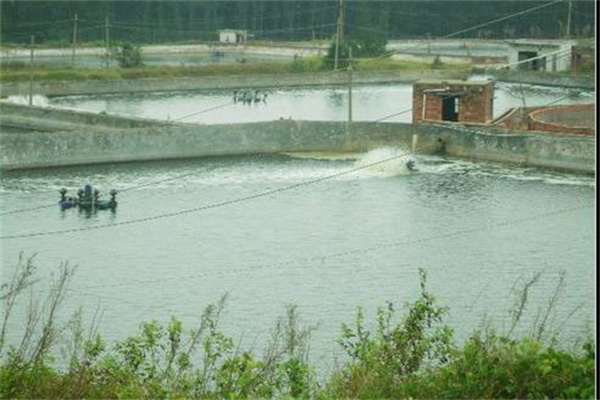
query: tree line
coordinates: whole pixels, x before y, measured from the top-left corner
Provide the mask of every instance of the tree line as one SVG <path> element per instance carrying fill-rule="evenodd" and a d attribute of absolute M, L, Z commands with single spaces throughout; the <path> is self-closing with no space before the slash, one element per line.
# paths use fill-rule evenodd
<path fill-rule="evenodd" d="M 141 43 L 155 43 L 216 40 L 219 29 L 247 29 L 254 40 L 292 41 L 320 39 L 329 40 L 335 32 L 340 5 L 338 0 L 302 1 L 277 0 L 217 1 L 124 1 L 120 0 L 83 2 L 63 1 L 25 2 L 14 0 L 0 1 L 1 21 L 0 33 L 3 43 L 27 43 L 32 35 L 36 35 L 36 43 L 51 42 L 70 42 L 76 14 L 78 18 L 78 41 L 103 41 L 108 17 L 111 39 Z M 548 5 L 538 10 L 494 24 L 466 32 L 456 37 L 500 39 L 523 37 L 546 38 L 565 37 L 569 10 L 569 1 L 556 2 L 474 1 L 415 0 L 411 1 L 370 1 L 346 0 L 344 6 L 344 32 L 352 33 L 358 30 L 376 32 L 387 39 L 436 38 L 534 7 Z M 571 1 L 571 35 L 577 37 L 593 37 L 595 24 L 594 1 Z"/>

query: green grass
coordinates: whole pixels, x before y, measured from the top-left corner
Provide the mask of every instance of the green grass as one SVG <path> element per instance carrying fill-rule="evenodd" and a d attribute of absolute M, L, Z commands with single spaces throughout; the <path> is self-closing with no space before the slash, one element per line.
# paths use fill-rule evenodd
<path fill-rule="evenodd" d="M 292 61 L 283 61 L 259 63 L 195 66 L 148 66 L 124 69 L 120 68 L 98 69 L 79 69 L 75 68 L 53 69 L 35 68 L 33 72 L 34 81 L 66 81 L 105 80 L 194 77 L 240 75 L 273 75 L 289 73 L 296 73 L 325 72 L 323 60 L 319 57 L 307 57 Z M 407 61 L 399 61 L 383 58 L 385 59 L 358 59 L 353 68 L 358 71 L 407 70 L 428 70 L 432 68 L 430 64 Z M 20 63 L 6 64 L 0 72 L 0 82 L 23 82 L 29 80 L 30 73 L 26 64 Z M 438 69 L 447 69 L 464 70 L 470 68 L 466 66 L 452 66 L 444 64 Z"/>

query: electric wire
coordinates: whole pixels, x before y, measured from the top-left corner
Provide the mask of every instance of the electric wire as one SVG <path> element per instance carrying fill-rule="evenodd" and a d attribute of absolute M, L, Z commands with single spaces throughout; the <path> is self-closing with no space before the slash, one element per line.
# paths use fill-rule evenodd
<path fill-rule="evenodd" d="M 195 171 L 191 173 L 187 173 L 164 179 L 150 182 L 133 186 L 127 187 L 123 189 L 119 189 L 118 192 L 120 193 L 138 189 L 141 188 L 155 185 L 171 181 L 182 179 L 191 176 L 197 175 L 201 173 L 209 171 L 215 168 L 206 168 L 199 171 Z M 57 206 L 57 202 L 52 202 L 54 203 L 34 207 L 30 208 L 19 209 L 0 213 L 0 216 L 4 216 L 9 215 L 16 214 L 48 208 Z"/>
<path fill-rule="evenodd" d="M 75 228 L 52 231 L 35 232 L 23 234 L 1 236 L 0 240 L 5 240 L 56 235 L 70 233 L 78 232 L 130 225 L 148 222 L 166 218 L 170 218 L 188 214 L 201 212 L 206 210 L 219 208 L 257 199 L 308 186 L 326 181 L 391 161 L 408 155 L 404 153 L 361 166 L 329 175 L 266 191 L 255 194 L 222 201 L 198 207 L 167 213 L 141 218 L 123 221 L 115 223 L 103 224 L 79 228 Z"/>
<path fill-rule="evenodd" d="M 412 108 L 408 108 L 410 109 L 405 109 L 399 112 L 392 114 L 386 116 L 375 120 L 371 122 L 380 122 L 384 120 L 388 119 L 392 117 L 401 115 L 409 112 L 412 111 Z"/>
<path fill-rule="evenodd" d="M 444 35 L 429 40 L 425 43 L 421 43 L 410 46 L 402 50 L 403 51 L 426 46 L 430 43 L 436 40 L 445 39 L 451 38 L 459 35 L 465 33 L 487 26 L 491 25 L 516 17 L 556 4 L 567 1 L 569 0 L 555 0 L 555 1 L 534 7 L 504 16 L 500 18 L 495 19 L 463 29 Z M 388 58 L 390 54 L 386 54 L 375 57 L 375 59 Z"/>
<path fill-rule="evenodd" d="M 224 270 L 221 274 L 238 274 L 244 272 L 280 267 L 303 263 L 307 264 L 337 258 L 362 255 L 380 251 L 395 249 L 399 247 L 413 245 L 420 245 L 442 239 L 447 239 L 487 231 L 491 229 L 515 225 L 540 220 L 559 215 L 567 214 L 589 208 L 594 208 L 595 204 L 581 204 L 576 206 L 555 210 L 548 211 L 523 218 L 506 220 L 469 228 L 455 230 L 448 232 L 444 232 L 420 238 L 378 244 L 367 247 L 358 248 L 314 256 L 303 257 L 279 262 L 257 264 L 250 266 Z M 145 280 L 138 280 L 134 282 L 124 282 L 107 285 L 90 285 L 77 288 L 80 290 L 89 290 L 100 289 L 108 287 L 115 288 L 120 288 L 135 285 L 156 283 L 160 283 L 169 281 L 219 275 L 213 273 L 202 272 L 175 276 L 169 278 L 153 278 Z"/>
<path fill-rule="evenodd" d="M 172 119 L 167 122 L 173 122 L 177 121 L 194 116 L 219 109 L 234 105 L 235 103 L 232 101 L 228 101 L 230 102 L 225 103 L 212 107 L 195 112 L 188 114 Z"/>

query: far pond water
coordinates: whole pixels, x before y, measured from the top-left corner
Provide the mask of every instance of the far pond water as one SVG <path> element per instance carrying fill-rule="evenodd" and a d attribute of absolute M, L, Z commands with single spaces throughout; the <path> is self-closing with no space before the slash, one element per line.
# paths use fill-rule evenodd
<path fill-rule="evenodd" d="M 260 54 L 254 54 L 238 50 L 228 50 L 218 53 L 205 52 L 203 53 L 174 53 L 170 54 L 150 53 L 143 55 L 144 65 L 153 67 L 160 66 L 174 66 L 189 67 L 224 64 L 256 63 L 285 60 L 290 61 L 293 56 L 284 56 Z M 49 55 L 37 55 L 34 60 L 36 68 L 59 69 L 71 68 L 73 64 L 70 53 L 63 56 Z M 106 64 L 105 58 L 103 54 L 77 54 L 74 64 L 76 68 L 93 69 L 104 68 Z M 26 69 L 29 64 L 29 56 L 11 56 L 3 55 L 0 59 L 1 63 L 8 66 L 21 66 Z M 117 62 L 111 59 L 110 66 L 117 66 Z"/>
<path fill-rule="evenodd" d="M 226 293 L 230 295 L 222 326 L 225 331 L 260 352 L 285 304 L 297 304 L 304 321 L 319 325 L 312 338 L 311 355 L 324 372 L 331 369 L 341 322 L 352 323 L 358 306 L 364 307 L 369 325 L 374 320 L 376 308 L 391 300 L 400 311 L 404 302 L 415 299 L 419 290 L 418 269 L 428 271 L 428 287 L 450 311 L 447 320 L 460 340 L 486 320 L 501 331 L 508 330 L 515 289 L 542 270 L 542 276 L 532 289 L 517 334 L 529 333 L 539 311 L 544 310 L 558 283 L 561 270 L 566 272 L 565 286 L 548 321 L 567 347 L 594 331 L 595 261 L 594 178 L 540 170 L 418 156 L 419 173 L 408 173 L 401 163 L 393 162 L 297 189 L 168 218 L 153 217 L 225 202 L 339 173 L 396 154 L 397 149 L 380 149 L 343 158 L 322 154 L 301 158 L 284 155 L 210 158 L 164 162 L 134 163 L 13 172 L 4 174 L 0 187 L 1 213 L 51 204 L 49 208 L 2 216 L 2 236 L 108 226 L 79 232 L 2 240 L 2 276 L 9 277 L 19 254 L 36 254 L 43 286 L 64 260 L 78 267 L 65 307 L 65 315 L 83 306 L 89 320 L 98 305 L 103 311 L 101 330 L 108 342 L 134 333 L 141 321 L 156 319 L 166 323 L 172 314 L 179 316 L 190 329 L 204 307 Z M 246 106 L 240 104 L 197 116 L 196 122 L 212 123 L 266 120 L 291 116 L 296 119 L 345 119 L 345 91 L 341 89 L 272 90 L 266 103 Z M 50 100 L 56 105 L 166 119 L 208 108 L 230 100 L 229 92 L 63 98 Z M 373 120 L 410 106 L 410 85 L 360 87 L 356 91 L 356 119 Z M 112 188 L 120 190 L 117 212 L 80 213 L 77 209 L 61 212 L 56 204 L 60 187 L 74 190 L 89 181 L 105 193 Z M 525 87 L 528 105 L 551 102 L 568 94 L 565 90 Z M 520 102 L 518 86 L 501 84 L 497 92 L 496 111 Z M 8 338 L 14 342 L 22 331 L 23 309 L 14 315 Z M 589 93 L 573 93 L 569 101 L 593 101 Z M 147 218 L 143 223 L 120 224 Z"/>
<path fill-rule="evenodd" d="M 129 115 L 145 118 L 204 124 L 235 123 L 276 120 L 281 118 L 299 120 L 347 120 L 348 92 L 346 88 L 335 88 L 277 89 L 259 90 L 259 97 L 267 95 L 265 103 L 261 101 L 247 105 L 233 102 L 233 91 L 159 93 L 131 95 L 127 94 L 94 96 L 73 96 L 49 99 L 50 105 L 89 111 Z M 494 102 L 494 117 L 499 116 L 511 107 L 538 106 L 550 104 L 594 103 L 594 93 L 575 89 L 552 88 L 528 85 L 497 83 Z M 358 86 L 353 89 L 353 119 L 357 121 L 373 121 L 412 108 L 412 84 L 399 84 L 398 85 Z M 386 122 L 411 122 L 413 114 L 410 111 L 385 119 Z M 240 88 L 240 90 L 251 90 L 254 95 L 255 88 Z"/>

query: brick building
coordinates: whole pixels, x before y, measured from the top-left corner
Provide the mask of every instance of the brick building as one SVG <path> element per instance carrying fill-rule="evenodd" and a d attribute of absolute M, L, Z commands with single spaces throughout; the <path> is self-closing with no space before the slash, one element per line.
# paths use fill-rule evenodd
<path fill-rule="evenodd" d="M 413 87 L 413 123 L 418 123 L 422 121 L 445 121 L 469 123 L 489 123 L 493 118 L 494 83 L 491 81 L 436 80 L 438 81 L 420 81 L 415 83 Z"/>

